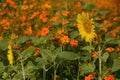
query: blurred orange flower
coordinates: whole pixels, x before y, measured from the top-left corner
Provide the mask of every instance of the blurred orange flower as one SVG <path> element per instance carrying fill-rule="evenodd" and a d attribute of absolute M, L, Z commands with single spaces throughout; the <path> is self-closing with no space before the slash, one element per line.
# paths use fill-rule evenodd
<path fill-rule="evenodd" d="M 113 75 L 107 75 L 109 76 L 105 76 L 104 79 L 105 80 L 115 80 Z"/>
<path fill-rule="evenodd" d="M 70 41 L 70 45 L 72 46 L 76 46 L 74 47 L 78 46 L 78 40 L 72 39 Z"/>
<path fill-rule="evenodd" d="M 29 35 L 30 36 L 33 32 L 32 28 L 30 27 L 28 27 L 24 32 L 25 35 Z"/>
<path fill-rule="evenodd" d="M 16 39 L 14 38 L 18 38 L 18 35 L 14 34 L 12 34 L 11 38 Z"/>
<path fill-rule="evenodd" d="M 40 32 L 41 36 L 47 36 L 49 32 L 49 28 L 45 27 L 43 27 L 41 33 Z"/>
<path fill-rule="evenodd" d="M 69 37 L 64 35 L 65 36 L 61 37 L 60 42 L 61 40 L 61 44 L 64 44 L 69 43 Z"/>
<path fill-rule="evenodd" d="M 0 37 L 0 41 L 4 39 L 1 35 Z"/>
<path fill-rule="evenodd" d="M 62 15 L 66 17 L 67 15 L 68 17 L 69 12 L 67 11 L 63 11 Z"/>
<path fill-rule="evenodd" d="M 79 2 L 78 2 L 75 4 L 75 8 L 77 8 L 81 7 L 81 3 Z"/>
<path fill-rule="evenodd" d="M 20 20 L 24 22 L 26 19 L 26 15 L 24 13 L 20 18 Z"/>
<path fill-rule="evenodd" d="M 45 23 L 49 20 L 48 19 L 46 16 L 48 15 L 46 14 L 42 13 L 44 14 L 40 14 L 39 18 Z"/>
<path fill-rule="evenodd" d="M 58 16 L 54 16 L 56 17 L 53 17 L 49 20 L 52 21 L 57 21 L 61 18 Z"/>
<path fill-rule="evenodd" d="M 93 58 L 96 58 L 98 56 L 99 52 L 94 52 L 92 55 Z"/>
<path fill-rule="evenodd" d="M 28 9 L 28 5 L 22 5 L 21 9 L 22 7 L 22 10 L 27 10 Z"/>
<path fill-rule="evenodd" d="M 93 80 L 95 76 L 96 75 L 90 74 L 87 76 L 86 76 L 84 80 Z"/>
<path fill-rule="evenodd" d="M 110 53 L 115 51 L 116 50 L 112 47 L 109 47 L 105 49 L 106 51 Z"/>

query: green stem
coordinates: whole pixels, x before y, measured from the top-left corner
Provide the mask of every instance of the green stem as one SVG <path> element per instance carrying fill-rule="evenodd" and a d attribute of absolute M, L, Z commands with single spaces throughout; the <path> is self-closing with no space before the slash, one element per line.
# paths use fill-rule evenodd
<path fill-rule="evenodd" d="M 79 80 L 80 74 L 79 70 L 80 62 L 80 54 L 78 53 L 79 58 L 78 59 L 78 71 L 77 76 L 77 80 Z"/>
<path fill-rule="evenodd" d="M 53 75 L 54 79 L 52 80 L 56 80 L 56 73 L 59 65 L 55 63 L 55 60 L 54 62 L 54 77 Z"/>
<path fill-rule="evenodd" d="M 66 0 L 66 10 L 68 10 L 68 1 Z"/>
<path fill-rule="evenodd" d="M 98 80 L 102 80 L 102 63 L 101 54 L 101 50 L 99 45 L 99 75 Z"/>
<path fill-rule="evenodd" d="M 46 70 L 44 65 L 43 68 L 43 80 L 46 80 Z"/>
<path fill-rule="evenodd" d="M 23 80 L 25 80 L 25 72 L 23 62 L 21 61 L 22 70 Z"/>
<path fill-rule="evenodd" d="M 79 70 L 80 69 L 78 69 L 77 78 L 77 80 L 79 80 L 80 75 Z M 79 68 L 80 63 L 79 62 L 78 67 Z"/>

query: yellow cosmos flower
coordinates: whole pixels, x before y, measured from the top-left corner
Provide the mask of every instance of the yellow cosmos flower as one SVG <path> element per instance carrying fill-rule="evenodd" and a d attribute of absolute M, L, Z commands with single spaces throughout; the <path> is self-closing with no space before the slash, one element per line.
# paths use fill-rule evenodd
<path fill-rule="evenodd" d="M 85 39 L 86 42 L 91 42 L 93 38 L 94 39 L 95 38 L 95 34 L 94 27 L 95 29 L 94 23 L 92 18 L 91 20 L 88 13 L 86 13 L 82 12 L 82 14 L 78 14 L 77 19 L 77 24 L 78 22 L 77 26 L 79 31 L 79 35 L 81 35 L 81 38 Z"/>
<path fill-rule="evenodd" d="M 11 43 L 11 41 L 8 45 L 8 50 L 9 48 L 8 52 L 7 57 L 10 65 L 13 65 L 13 59 L 14 59 L 12 50 Z"/>

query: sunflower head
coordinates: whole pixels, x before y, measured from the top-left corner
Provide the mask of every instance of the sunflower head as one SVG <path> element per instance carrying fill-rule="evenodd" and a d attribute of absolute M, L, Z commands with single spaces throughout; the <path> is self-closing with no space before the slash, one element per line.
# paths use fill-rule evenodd
<path fill-rule="evenodd" d="M 79 14 L 78 13 L 77 20 L 77 26 L 79 31 L 79 35 L 81 35 L 81 38 L 85 39 L 86 42 L 91 42 L 93 38 L 94 39 L 95 38 L 95 34 L 94 27 L 95 29 L 94 23 L 92 18 L 91 20 L 88 13 L 81 12 L 83 13 Z"/>

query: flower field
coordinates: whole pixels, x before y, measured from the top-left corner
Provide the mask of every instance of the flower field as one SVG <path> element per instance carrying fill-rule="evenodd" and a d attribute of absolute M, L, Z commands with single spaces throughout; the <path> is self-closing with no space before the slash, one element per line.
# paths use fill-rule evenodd
<path fill-rule="evenodd" d="M 0 80 L 120 80 L 120 13 L 120 9 L 119 0 L 0 0 Z"/>

